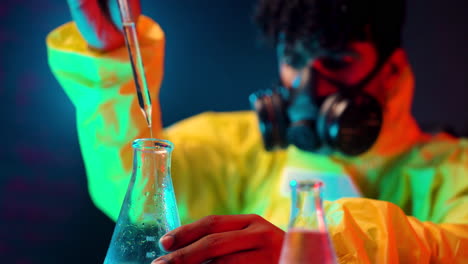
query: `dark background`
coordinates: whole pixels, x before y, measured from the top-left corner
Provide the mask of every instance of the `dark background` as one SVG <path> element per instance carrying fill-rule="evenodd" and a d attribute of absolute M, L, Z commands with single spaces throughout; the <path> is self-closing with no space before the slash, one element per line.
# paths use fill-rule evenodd
<path fill-rule="evenodd" d="M 0 139 L 0 263 L 102 263 L 113 229 L 113 223 L 95 208 L 89 199 L 85 174 L 77 140 L 74 108 L 48 69 L 46 57 L 45 37 L 49 31 L 71 19 L 64 0 L 2 0 L 0 7 Z M 144 13 L 159 21 L 167 34 L 165 78 L 160 97 L 162 104 L 165 125 L 206 110 L 226 111 L 248 108 L 247 94 L 258 89 L 269 87 L 275 76 L 274 50 L 261 45 L 251 19 L 253 1 L 228 0 L 218 1 L 173 1 L 143 1 Z M 445 124 L 453 127 L 457 133 L 468 133 L 468 73 L 468 35 L 466 27 L 468 21 L 466 0 L 411 0 L 408 7 L 408 21 L 405 36 L 405 44 L 417 78 L 413 112 L 419 122 L 426 124 Z"/>

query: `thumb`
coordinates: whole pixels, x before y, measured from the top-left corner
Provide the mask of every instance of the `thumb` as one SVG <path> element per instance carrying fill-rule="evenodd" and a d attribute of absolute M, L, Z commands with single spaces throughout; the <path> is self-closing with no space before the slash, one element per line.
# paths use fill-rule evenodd
<path fill-rule="evenodd" d="M 71 15 L 83 37 L 91 47 L 101 50 L 106 51 L 121 47 L 124 43 L 124 39 L 122 34 L 118 27 L 121 28 L 120 15 L 118 7 L 117 0 L 67 0 L 70 9 Z M 134 10 L 135 18 L 140 12 L 140 6 L 139 1 L 131 1 L 129 3 L 131 10 Z"/>

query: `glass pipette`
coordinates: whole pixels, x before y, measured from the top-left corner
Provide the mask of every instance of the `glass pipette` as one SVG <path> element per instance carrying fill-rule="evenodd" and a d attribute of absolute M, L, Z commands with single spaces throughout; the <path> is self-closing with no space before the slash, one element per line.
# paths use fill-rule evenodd
<path fill-rule="evenodd" d="M 118 0 L 119 7 L 124 31 L 124 36 L 130 59 L 139 105 L 142 111 L 150 130 L 151 138 L 152 136 L 152 107 L 150 93 L 148 87 L 142 59 L 136 29 L 136 24 L 134 19 L 132 16 L 127 0 Z"/>

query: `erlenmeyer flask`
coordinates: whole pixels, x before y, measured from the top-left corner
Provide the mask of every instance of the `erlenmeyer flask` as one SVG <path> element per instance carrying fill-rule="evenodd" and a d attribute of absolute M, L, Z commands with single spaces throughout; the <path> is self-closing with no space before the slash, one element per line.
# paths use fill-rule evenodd
<path fill-rule="evenodd" d="M 319 181 L 314 181 L 308 180 L 300 181 L 292 180 L 290 183 L 292 200 L 289 227 L 284 240 L 279 263 L 282 264 L 307 264 L 311 263 L 328 264 L 337 264 L 335 252 L 328 233 L 322 205 L 322 199 L 321 195 L 323 183 Z"/>
<path fill-rule="evenodd" d="M 175 196 L 170 173 L 171 157 L 173 145 L 170 141 L 151 139 L 138 139 L 133 142 L 134 158 L 132 175 L 127 191 L 114 231 L 112 238 L 104 263 L 109 264 L 148 264 L 156 258 L 165 254 L 159 247 L 158 242 L 161 236 L 180 225 Z"/>

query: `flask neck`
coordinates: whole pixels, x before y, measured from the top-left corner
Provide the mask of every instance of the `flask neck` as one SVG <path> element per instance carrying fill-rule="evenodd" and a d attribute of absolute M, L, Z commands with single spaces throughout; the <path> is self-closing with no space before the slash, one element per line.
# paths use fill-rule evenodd
<path fill-rule="evenodd" d="M 170 172 L 172 148 L 172 143 L 163 140 L 147 139 L 138 139 L 133 144 L 134 154 L 132 175 L 124 202 L 121 214 L 128 218 L 130 222 L 140 222 L 151 223 L 159 221 L 162 216 L 160 212 L 166 212 L 165 206 L 170 205 L 175 205 L 175 200 Z M 176 223 L 170 223 L 172 227 Z"/>
<path fill-rule="evenodd" d="M 291 217 L 289 223 L 289 229 L 299 229 L 313 231 L 327 232 L 322 203 L 322 183 L 317 181 L 309 181 L 299 182 L 292 180 L 291 185 L 292 204 L 291 211 Z"/>
<path fill-rule="evenodd" d="M 158 182 L 158 179 L 163 178 L 166 174 L 170 173 L 170 169 L 172 149 L 173 148 L 172 143 L 163 140 L 143 139 L 134 141 L 133 146 L 134 151 L 133 168 L 133 175 L 136 181 L 147 181 Z"/>

